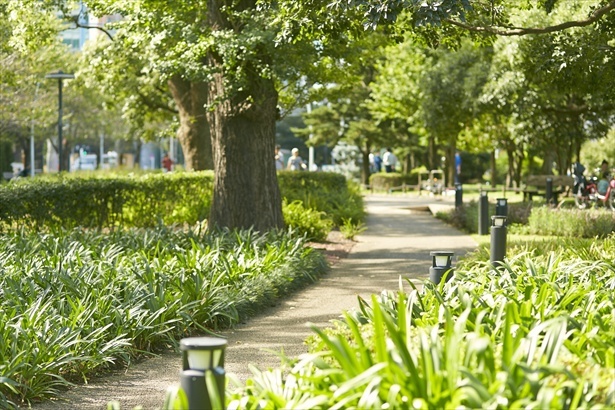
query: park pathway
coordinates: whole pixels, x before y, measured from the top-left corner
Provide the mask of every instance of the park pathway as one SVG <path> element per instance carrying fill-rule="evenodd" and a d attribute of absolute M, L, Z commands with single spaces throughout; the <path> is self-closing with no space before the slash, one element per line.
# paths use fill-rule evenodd
<path fill-rule="evenodd" d="M 226 374 L 234 374 L 241 382 L 250 377 L 249 364 L 262 369 L 279 366 L 280 360 L 275 353 L 282 351 L 291 358 L 307 352 L 303 342 L 312 332 L 308 324 L 324 327 L 329 325 L 331 320 L 340 317 L 342 311 L 357 308 L 357 295 L 369 299 L 370 295 L 385 290 L 396 290 L 399 286 L 399 277 L 408 278 L 419 284 L 428 279 L 428 271 L 431 264 L 430 250 L 450 250 L 455 252 L 456 258 L 477 247 L 473 239 L 436 219 L 428 211 L 429 207 L 452 207 L 452 201 L 418 196 L 414 194 L 395 195 L 369 195 L 364 199 L 368 214 L 366 231 L 356 238 L 357 242 L 348 257 L 339 261 L 321 280 L 255 317 L 222 335 L 228 339 L 225 362 Z M 161 408 L 167 387 L 178 383 L 181 361 L 179 353 L 167 353 L 132 366 L 127 370 L 92 381 L 87 385 L 73 388 L 62 396 L 64 400 L 32 406 L 36 410 L 105 409 L 106 403 L 112 400 L 119 401 L 123 410 L 141 406 L 145 410 Z"/>

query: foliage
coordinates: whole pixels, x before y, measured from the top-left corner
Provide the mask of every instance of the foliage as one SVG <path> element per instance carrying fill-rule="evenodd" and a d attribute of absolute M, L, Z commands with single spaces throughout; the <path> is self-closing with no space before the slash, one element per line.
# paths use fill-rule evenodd
<path fill-rule="evenodd" d="M 343 219 L 343 223 L 340 227 L 340 231 L 345 238 L 353 240 L 355 236 L 360 234 L 368 228 L 362 223 L 357 223 L 351 219 Z"/>
<path fill-rule="evenodd" d="M 285 223 L 293 230 L 293 232 L 310 240 L 322 242 L 326 240 L 329 233 L 332 227 L 332 222 L 326 218 L 326 214 L 312 209 L 306 209 L 301 201 L 296 200 L 291 203 L 283 202 L 283 211 Z"/>
<path fill-rule="evenodd" d="M 546 207 L 537 207 L 533 209 L 529 219 L 529 232 L 532 234 L 566 236 L 571 237 L 591 238 L 598 237 L 603 238 L 615 232 L 615 214 L 609 210 L 599 209 L 582 210 L 572 209 L 565 209 L 553 210 Z"/>
<path fill-rule="evenodd" d="M 601 242 L 577 241 L 570 247 L 538 256 L 520 253 L 511 258 L 502 271 L 494 272 L 484 257 L 474 258 L 457 268 L 453 280 L 436 286 L 428 283 L 420 290 L 372 295 L 371 304 L 360 299 L 360 311 L 344 313 L 344 319 L 328 330 L 314 329 L 316 334 L 309 342 L 311 352 L 300 357 L 286 376 L 279 370 L 257 371 L 244 387 L 230 392 L 231 408 L 425 408 L 608 408 L 615 404 L 615 380 L 612 372 L 615 350 L 615 322 L 610 320 L 615 305 L 611 295 L 615 289 L 615 266 L 606 256 L 615 251 L 615 235 Z"/>
<path fill-rule="evenodd" d="M 386 173 L 382 172 L 380 173 L 375 173 L 370 176 L 370 187 L 374 190 L 385 190 L 387 191 L 392 188 L 400 187 L 403 185 L 414 186 L 418 185 L 418 172 L 412 172 L 409 174 L 403 174 L 395 172 L 391 173 Z"/>
<path fill-rule="evenodd" d="M 213 186 L 213 177 L 210 171 L 185 173 L 130 173 L 122 172 L 71 174 L 22 179 L 0 186 L 0 227 L 5 230 L 17 227 L 26 227 L 34 229 L 58 229 L 78 227 L 87 228 L 152 227 L 161 224 L 184 224 L 193 225 L 206 219 L 209 212 Z M 305 208 L 324 213 L 338 227 L 348 218 L 360 224 L 364 219 L 363 202 L 357 187 L 348 183 L 343 176 L 331 173 L 281 172 L 279 176 L 282 195 L 290 203 L 300 200 Z"/>
<path fill-rule="evenodd" d="M 459 229 L 469 233 L 477 233 L 479 216 L 478 205 L 477 201 L 470 201 L 448 212 L 437 212 L 436 217 L 443 220 Z M 507 219 L 508 226 L 527 225 L 529 216 L 533 209 L 531 203 L 522 203 L 508 202 Z M 495 203 L 489 205 L 488 216 L 495 215 Z"/>
<path fill-rule="evenodd" d="M 169 224 L 193 224 L 206 218 L 210 205 L 213 180 L 210 171 L 200 173 L 146 174 L 137 177 L 133 175 L 105 174 L 83 177 L 63 174 L 58 177 L 51 177 L 20 180 L 0 187 L 0 222 L 5 229 L 16 226 L 25 226 L 36 229 L 46 228 L 53 229 L 80 227 L 88 228 L 139 227 L 155 226 L 160 223 Z"/>
<path fill-rule="evenodd" d="M 105 234 L 76 230 L 59 232 L 55 235 L 21 231 L 0 236 L 0 258 L 3 262 L 0 280 L 0 296 L 3 300 L 0 313 L 0 408 L 14 407 L 21 401 L 53 397 L 72 382 L 86 379 L 96 372 L 127 363 L 150 352 L 176 345 L 179 338 L 222 328 L 242 320 L 298 286 L 314 280 L 325 271 L 326 265 L 322 255 L 305 246 L 305 240 L 285 233 L 217 232 L 203 234 L 196 230 L 183 231 L 160 227 L 156 229 L 120 231 Z"/>
<path fill-rule="evenodd" d="M 359 191 L 359 187 L 345 180 L 344 176 L 334 173 L 320 172 L 316 173 L 308 172 L 278 172 L 278 181 L 282 195 L 289 203 L 300 200 L 304 207 L 326 213 L 336 226 L 343 224 L 343 219 L 351 219 L 357 223 L 363 222 L 365 217 L 362 198 Z"/>

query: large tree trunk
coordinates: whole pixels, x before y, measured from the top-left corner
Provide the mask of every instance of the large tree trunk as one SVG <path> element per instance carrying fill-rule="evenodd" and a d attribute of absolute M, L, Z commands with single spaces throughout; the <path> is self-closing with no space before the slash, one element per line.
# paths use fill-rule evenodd
<path fill-rule="evenodd" d="M 280 192 L 278 186 L 274 159 L 275 137 L 275 123 L 277 115 L 278 94 L 272 79 L 259 77 L 260 69 L 246 62 L 244 68 L 247 77 L 246 86 L 241 91 L 229 89 L 225 82 L 223 61 L 221 56 L 211 51 L 208 57 L 208 65 L 216 70 L 209 84 L 208 100 L 216 103 L 207 112 L 207 118 L 211 128 L 215 176 L 214 183 L 214 193 L 209 223 L 211 227 L 252 228 L 262 231 L 284 227 Z M 225 19 L 221 1 L 211 0 L 208 3 L 208 25 L 213 30 L 232 29 L 241 31 L 241 27 L 233 26 Z M 255 0 L 245 0 L 237 3 L 237 8 L 245 10 L 255 7 Z"/>
<path fill-rule="evenodd" d="M 273 157 L 275 142 L 275 122 L 277 110 L 277 93 L 271 80 L 254 77 L 253 82 L 259 84 L 260 92 L 252 92 L 256 99 L 249 104 L 240 96 L 228 98 L 215 106 L 207 115 L 211 126 L 215 176 L 213 201 L 209 221 L 211 226 L 234 228 L 254 228 L 260 231 L 282 228 L 284 224 L 281 207 L 281 199 Z M 214 99 L 225 95 L 223 75 L 217 74 L 210 84 L 210 98 Z"/>
<path fill-rule="evenodd" d="M 180 126 L 177 132 L 177 137 L 181 145 L 185 161 L 185 166 L 187 170 L 196 170 L 213 169 L 212 145 L 211 141 L 209 125 L 207 121 L 205 107 L 207 100 L 208 87 L 206 83 L 198 82 L 191 82 L 181 78 L 180 76 L 174 76 L 168 82 L 171 93 L 178 108 L 180 124 Z"/>

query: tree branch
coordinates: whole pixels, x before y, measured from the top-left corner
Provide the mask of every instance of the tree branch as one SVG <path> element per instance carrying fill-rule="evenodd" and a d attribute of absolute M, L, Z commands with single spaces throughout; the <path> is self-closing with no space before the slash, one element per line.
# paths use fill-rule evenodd
<path fill-rule="evenodd" d="M 64 15 L 65 18 L 71 22 L 75 24 L 75 28 L 96 29 L 102 31 L 112 42 L 114 39 L 111 33 L 103 27 L 99 26 L 95 26 L 84 24 L 83 24 L 79 22 L 80 14 L 72 16 L 68 16 Z"/>
<path fill-rule="evenodd" d="M 178 111 L 173 109 L 170 107 L 166 105 L 156 101 L 150 98 L 141 92 L 137 90 L 136 93 L 141 99 L 145 105 L 151 108 L 156 108 L 164 110 L 173 114 L 178 114 Z"/>
<path fill-rule="evenodd" d="M 545 34 L 564 30 L 575 27 L 583 27 L 591 25 L 610 12 L 615 9 L 615 1 L 611 1 L 605 6 L 593 11 L 587 19 L 581 20 L 570 21 L 555 25 L 538 28 L 519 28 L 515 27 L 504 29 L 488 26 L 475 26 L 455 20 L 449 19 L 443 19 L 444 22 L 469 31 L 485 34 L 492 34 L 500 36 L 520 36 L 532 34 Z"/>

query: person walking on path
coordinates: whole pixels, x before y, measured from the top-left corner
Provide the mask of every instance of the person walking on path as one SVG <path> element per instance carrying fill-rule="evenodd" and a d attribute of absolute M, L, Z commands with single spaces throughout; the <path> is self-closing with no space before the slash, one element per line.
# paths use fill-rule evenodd
<path fill-rule="evenodd" d="M 297 148 L 293 148 L 291 152 L 291 156 L 288 161 L 287 169 L 293 171 L 300 171 L 306 169 L 306 165 L 302 159 L 299 155 L 299 151 Z"/>
<path fill-rule="evenodd" d="M 225 355 L 225 372 L 244 383 L 251 375 L 249 367 L 253 365 L 262 370 L 280 367 L 280 360 L 276 352 L 282 352 L 289 357 L 296 357 L 307 351 L 303 341 L 313 333 L 308 324 L 323 328 L 331 325 L 331 320 L 339 319 L 343 311 L 358 308 L 357 296 L 369 300 L 371 294 L 379 294 L 384 290 L 398 290 L 400 277 L 413 281 L 419 285 L 428 279 L 431 263 L 430 250 L 450 250 L 460 257 L 478 246 L 471 237 L 445 224 L 427 212 L 417 210 L 426 208 L 433 199 L 411 195 L 398 196 L 384 195 L 369 195 L 365 199 L 367 214 L 367 230 L 357 237 L 357 241 L 347 258 L 339 261 L 322 279 L 241 325 L 222 333 L 228 343 Z M 181 354 L 170 352 L 132 366 L 128 369 L 71 390 L 64 395 L 67 401 L 44 403 L 32 406 L 33 410 L 82 410 L 106 408 L 108 401 L 119 400 L 122 409 L 131 409 L 136 406 L 142 406 L 144 410 L 161 408 L 168 386 L 179 385 L 179 373 L 181 369 Z"/>
<path fill-rule="evenodd" d="M 281 151 L 281 146 L 276 144 L 275 149 L 275 155 L 274 157 L 275 161 L 276 171 L 282 170 L 285 168 L 284 155 Z"/>
<path fill-rule="evenodd" d="M 382 160 L 385 167 L 385 170 L 387 173 L 396 172 L 397 160 L 396 156 L 392 153 L 391 148 L 386 148 L 386 152 L 383 156 Z"/>

